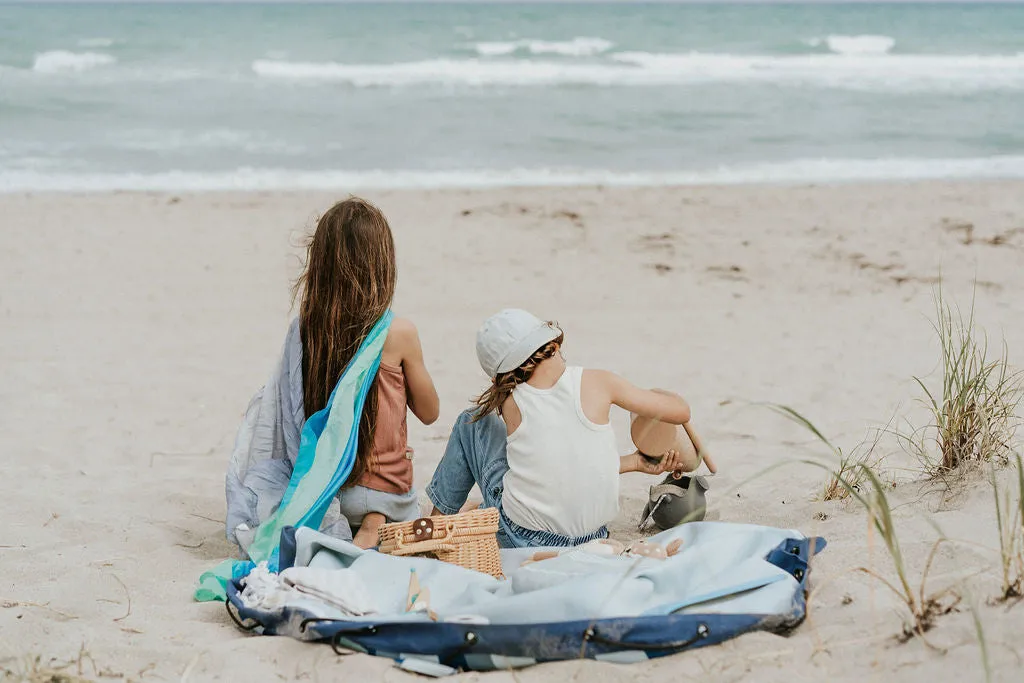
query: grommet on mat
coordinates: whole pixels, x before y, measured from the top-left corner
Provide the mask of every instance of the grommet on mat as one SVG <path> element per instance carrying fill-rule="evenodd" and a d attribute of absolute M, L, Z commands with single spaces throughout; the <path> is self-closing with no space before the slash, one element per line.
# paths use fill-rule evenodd
<path fill-rule="evenodd" d="M 241 618 L 232 608 L 232 604 L 230 600 L 225 600 L 226 609 L 230 618 L 236 625 L 240 629 L 247 632 L 251 632 L 262 625 L 258 620 L 247 620 L 252 622 L 252 624 L 247 626 L 243 622 Z"/>

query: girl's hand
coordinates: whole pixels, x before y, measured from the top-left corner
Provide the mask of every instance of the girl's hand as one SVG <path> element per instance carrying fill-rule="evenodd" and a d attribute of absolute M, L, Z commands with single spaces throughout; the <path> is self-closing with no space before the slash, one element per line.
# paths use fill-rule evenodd
<path fill-rule="evenodd" d="M 626 472 L 630 471 L 653 475 L 658 475 L 667 472 L 680 472 L 683 468 L 682 456 L 676 450 L 670 450 L 661 456 L 659 460 L 653 461 L 638 452 L 626 457 L 632 460 L 628 468 L 620 468 L 620 471 Z"/>

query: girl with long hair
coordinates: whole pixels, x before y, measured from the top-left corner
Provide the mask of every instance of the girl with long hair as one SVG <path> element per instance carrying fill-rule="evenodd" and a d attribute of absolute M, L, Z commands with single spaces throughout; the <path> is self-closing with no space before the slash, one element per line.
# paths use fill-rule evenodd
<path fill-rule="evenodd" d="M 398 280 L 393 236 L 387 220 L 379 209 L 363 199 L 351 198 L 335 204 L 320 219 L 308 246 L 305 268 L 295 285 L 294 295 L 300 299 L 298 325 L 302 349 L 303 410 L 306 417 L 324 408 L 339 378 L 376 322 L 390 309 Z M 418 507 L 413 488 L 413 469 L 407 442 L 407 408 L 424 424 L 434 423 L 439 413 L 439 398 L 426 367 L 417 330 L 411 321 L 395 317 L 383 347 L 379 370 L 360 417 L 357 455 L 354 467 L 339 496 L 341 513 L 355 532 L 354 543 L 364 548 L 376 545 L 378 527 L 386 521 L 407 521 L 418 517 Z"/>
<path fill-rule="evenodd" d="M 363 199 L 350 198 L 333 205 L 320 219 L 308 244 L 304 268 L 292 291 L 300 314 L 291 324 L 277 368 L 251 402 L 236 441 L 226 479 L 227 535 L 247 554 L 258 527 L 273 515 L 283 501 L 295 468 L 307 418 L 326 408 L 348 365 L 353 362 L 373 329 L 389 315 L 397 280 L 394 240 L 387 220 L 378 208 Z M 439 409 L 438 395 L 425 365 L 417 328 L 407 319 L 393 317 L 381 349 L 379 367 L 368 390 L 358 422 L 356 450 L 352 471 L 324 514 L 320 530 L 366 548 L 376 545 L 378 526 L 388 521 L 409 521 L 420 516 L 413 484 L 413 467 L 407 441 L 407 409 L 426 425 L 436 421 Z"/>

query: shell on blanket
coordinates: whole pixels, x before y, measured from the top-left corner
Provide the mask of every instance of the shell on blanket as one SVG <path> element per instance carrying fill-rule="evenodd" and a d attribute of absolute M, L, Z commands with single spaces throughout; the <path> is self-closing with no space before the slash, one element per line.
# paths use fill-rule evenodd
<path fill-rule="evenodd" d="M 622 554 L 625 550 L 626 546 L 621 542 L 611 539 L 595 539 L 579 546 L 577 549 L 588 553 L 605 556 L 613 556 Z"/>
<path fill-rule="evenodd" d="M 631 556 L 638 556 L 664 560 L 669 556 L 665 547 L 657 543 L 653 543 L 642 540 L 638 540 L 631 543 L 626 549 L 625 554 Z"/>
<path fill-rule="evenodd" d="M 422 518 L 414 521 L 412 526 L 413 530 L 413 541 L 422 541 L 431 540 L 433 537 L 434 529 L 434 525 L 432 520 L 428 518 Z"/>

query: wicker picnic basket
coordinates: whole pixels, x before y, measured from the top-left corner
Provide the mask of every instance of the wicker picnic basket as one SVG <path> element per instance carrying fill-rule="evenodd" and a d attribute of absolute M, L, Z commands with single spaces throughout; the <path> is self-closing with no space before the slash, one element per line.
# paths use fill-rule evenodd
<path fill-rule="evenodd" d="M 379 529 L 379 552 L 399 556 L 428 556 L 503 579 L 500 554 L 496 538 L 499 517 L 497 508 L 484 508 L 452 515 L 440 515 L 418 519 L 414 521 L 383 524 Z"/>

